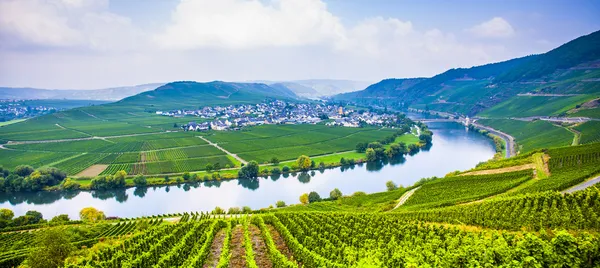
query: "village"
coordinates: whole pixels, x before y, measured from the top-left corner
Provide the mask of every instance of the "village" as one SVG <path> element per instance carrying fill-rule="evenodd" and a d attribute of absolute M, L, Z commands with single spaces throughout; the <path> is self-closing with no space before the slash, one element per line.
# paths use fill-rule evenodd
<path fill-rule="evenodd" d="M 238 130 L 243 127 L 270 124 L 315 124 L 323 122 L 329 126 L 356 127 L 361 127 L 369 125 L 374 126 L 386 126 L 393 127 L 396 120 L 396 115 L 389 113 L 376 113 L 365 111 L 356 111 L 352 109 L 346 109 L 339 105 L 323 103 L 296 103 L 279 100 L 273 100 L 253 105 L 238 105 L 203 107 L 197 110 L 156 111 L 157 115 L 176 117 L 196 117 L 200 118 L 202 122 L 193 121 L 181 127 L 186 131 L 201 131 L 214 130 L 218 131 L 231 130 Z"/>

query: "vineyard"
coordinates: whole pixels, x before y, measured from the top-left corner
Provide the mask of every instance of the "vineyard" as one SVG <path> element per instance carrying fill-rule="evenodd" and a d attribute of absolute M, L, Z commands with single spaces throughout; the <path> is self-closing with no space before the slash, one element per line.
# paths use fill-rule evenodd
<path fill-rule="evenodd" d="M 159 218 L 154 219 L 138 219 L 134 221 L 124 222 L 120 222 L 113 224 L 99 224 L 84 226 L 66 226 L 54 227 L 66 232 L 75 232 L 83 234 L 76 241 L 71 241 L 73 245 L 80 247 L 93 245 L 106 238 L 116 238 L 138 232 L 147 228 L 153 228 L 162 224 L 163 220 Z M 27 256 L 36 246 L 36 240 L 38 235 L 44 232 L 42 228 L 41 230 L 36 230 L 24 232 L 0 233 L 0 267 L 10 267 L 15 266 L 22 262 Z"/>
<path fill-rule="evenodd" d="M 592 188 L 587 190 L 565 195 L 552 191 L 495 198 L 484 202 L 444 208 L 411 212 L 400 212 L 399 216 L 408 220 L 414 220 L 455 224 L 465 224 L 497 229 L 518 230 L 525 229 L 533 231 L 538 231 L 542 229 L 576 229 L 600 230 L 600 189 Z"/>
<path fill-rule="evenodd" d="M 600 143 L 593 143 L 595 144 L 549 149 L 548 154 L 550 157 L 548 164 L 551 174 L 548 178 L 542 179 L 524 188 L 518 190 L 517 193 L 530 193 L 551 190 L 564 190 L 581 182 L 593 176 L 600 174 Z"/>
<path fill-rule="evenodd" d="M 298 212 L 294 213 L 279 213 L 249 216 L 233 215 L 226 217 L 203 214 L 184 214 L 188 217 L 177 223 L 164 222 L 153 225 L 145 230 L 126 237 L 116 244 L 108 245 L 67 263 L 66 267 L 276 267 L 398 267 L 432 265 L 443 267 L 480 266 L 500 266 L 518 263 L 544 267 L 577 265 L 581 267 L 591 267 L 600 260 L 599 238 L 583 231 L 575 235 L 563 231 L 541 234 L 525 231 L 515 232 L 502 232 L 481 229 L 464 229 L 454 226 L 414 221 L 414 215 L 404 213 L 380 214 Z M 540 249 L 544 249 L 543 254 L 537 253 Z M 581 197 L 573 197 L 581 201 Z"/>
<path fill-rule="evenodd" d="M 505 192 L 532 178 L 532 170 L 524 170 L 515 172 L 488 175 L 448 177 L 434 180 L 423 185 L 411 197 L 405 204 L 405 208 L 417 208 L 447 206 L 476 200 Z"/>
<path fill-rule="evenodd" d="M 581 133 L 580 145 L 581 144 L 585 144 L 597 142 L 600 142 L 600 122 L 596 121 L 589 121 L 573 128 Z"/>
<path fill-rule="evenodd" d="M 255 160 L 261 163 L 269 162 L 274 156 L 281 160 L 292 160 L 301 155 L 317 156 L 354 150 L 357 143 L 376 141 L 389 136 L 398 130 L 371 127 L 359 128 L 331 127 L 323 125 L 271 125 L 257 126 L 234 132 L 184 132 L 179 129 L 168 132 L 146 128 L 150 131 L 125 131 L 121 126 L 134 124 L 120 122 L 110 123 L 110 120 L 122 121 L 118 116 L 99 123 L 101 127 L 72 125 L 72 119 L 97 121 L 89 115 L 89 111 L 73 111 L 66 113 L 61 113 L 41 119 L 43 123 L 56 122 L 67 129 L 58 129 L 62 131 L 70 131 L 71 127 L 79 133 L 86 133 L 90 136 L 81 136 L 82 140 L 69 140 L 67 135 L 64 140 L 57 140 L 50 142 L 33 142 L 11 143 L 4 145 L 8 150 L 1 150 L 0 155 L 4 161 L 1 165 L 11 169 L 19 165 L 31 165 L 36 168 L 52 165 L 59 167 L 70 175 L 76 175 L 96 164 L 109 165 L 101 174 L 113 174 L 117 171 L 124 170 L 130 175 L 143 174 L 169 174 L 204 170 L 206 164 L 235 167 L 239 165 L 238 161 L 231 159 L 222 151 L 199 137 L 201 135 L 225 149 L 247 161 Z M 21 123 L 21 130 L 39 131 L 36 126 Z M 407 133 L 411 141 L 416 142 L 416 137 Z M 123 121 L 135 114 L 128 112 Z M 113 135 L 107 132 L 111 129 L 118 131 Z M 2 128 L 0 132 L 1 137 L 6 129 Z M 6 136 L 14 141 L 21 140 Z M 156 120 L 165 121 L 161 117 Z M 101 128 L 107 127 L 108 131 Z"/>

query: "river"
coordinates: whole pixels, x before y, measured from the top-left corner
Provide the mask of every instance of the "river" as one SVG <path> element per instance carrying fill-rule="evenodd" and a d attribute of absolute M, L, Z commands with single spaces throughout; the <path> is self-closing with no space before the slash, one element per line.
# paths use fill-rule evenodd
<path fill-rule="evenodd" d="M 414 155 L 397 160 L 392 163 L 365 164 L 347 168 L 339 168 L 277 177 L 261 178 L 251 181 L 235 180 L 187 185 L 121 189 L 120 190 L 70 193 L 48 192 L 9 194 L 0 194 L 0 208 L 8 208 L 14 211 L 16 216 L 22 215 L 29 210 L 40 211 L 47 220 L 59 214 L 67 214 L 73 219 L 79 219 L 78 213 L 82 208 L 91 206 L 104 211 L 107 216 L 132 217 L 191 211 L 209 211 L 218 206 L 223 208 L 249 206 L 256 209 L 274 205 L 276 201 L 281 200 L 289 204 L 299 203 L 299 195 L 315 190 L 323 197 L 327 197 L 332 189 L 339 188 L 343 194 L 351 194 L 356 191 L 373 192 L 386 191 L 385 182 L 391 180 L 400 185 L 408 186 L 423 178 L 434 176 L 443 176 L 451 171 L 470 169 L 478 163 L 492 158 L 495 152 L 491 140 L 456 123 L 432 123 L 428 127 L 434 132 L 432 146 Z"/>

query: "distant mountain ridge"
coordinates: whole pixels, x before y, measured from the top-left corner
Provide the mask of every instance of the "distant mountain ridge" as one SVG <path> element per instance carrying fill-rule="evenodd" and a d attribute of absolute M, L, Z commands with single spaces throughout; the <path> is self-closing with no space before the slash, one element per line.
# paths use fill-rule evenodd
<path fill-rule="evenodd" d="M 264 80 L 252 81 L 266 84 L 273 87 L 285 87 L 294 92 L 296 95 L 307 98 L 315 98 L 333 96 L 333 95 L 357 91 L 364 89 L 371 84 L 371 82 L 363 81 L 346 80 L 326 79 L 307 79 L 305 80 L 277 81 L 270 81 Z"/>
<path fill-rule="evenodd" d="M 350 101 L 370 105 L 388 106 L 401 109 L 411 108 L 427 110 L 432 110 L 472 115 L 477 114 L 499 103 L 512 98 L 521 93 L 585 94 L 592 98 L 600 93 L 600 83 L 596 82 L 600 75 L 600 30 L 588 35 L 580 37 L 546 53 L 537 55 L 532 55 L 501 62 L 466 68 L 451 69 L 445 72 L 429 78 L 386 79 L 367 87 L 365 90 L 333 96 L 337 100 Z"/>
<path fill-rule="evenodd" d="M 100 100 L 115 101 L 147 91 L 152 90 L 165 84 L 163 83 L 151 83 L 149 84 L 145 84 L 133 86 L 126 86 L 102 89 L 84 90 L 72 90 L 50 89 L 28 88 L 0 87 L 0 99 L 59 99 L 82 100 Z"/>

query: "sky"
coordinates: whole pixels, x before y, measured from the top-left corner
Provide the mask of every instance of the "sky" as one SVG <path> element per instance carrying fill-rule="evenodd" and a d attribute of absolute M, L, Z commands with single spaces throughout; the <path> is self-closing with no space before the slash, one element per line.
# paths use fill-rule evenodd
<path fill-rule="evenodd" d="M 108 0 L 0 0 L 0 86 L 60 89 L 90 89 L 184 80 L 205 81 L 297 80 L 302 79 L 343 79 L 375 82 L 387 78 L 429 77 L 451 68 L 469 67 L 548 51 L 577 37 L 600 30 L 600 1 L 558 0 L 419 1 L 397 0 Z"/>

